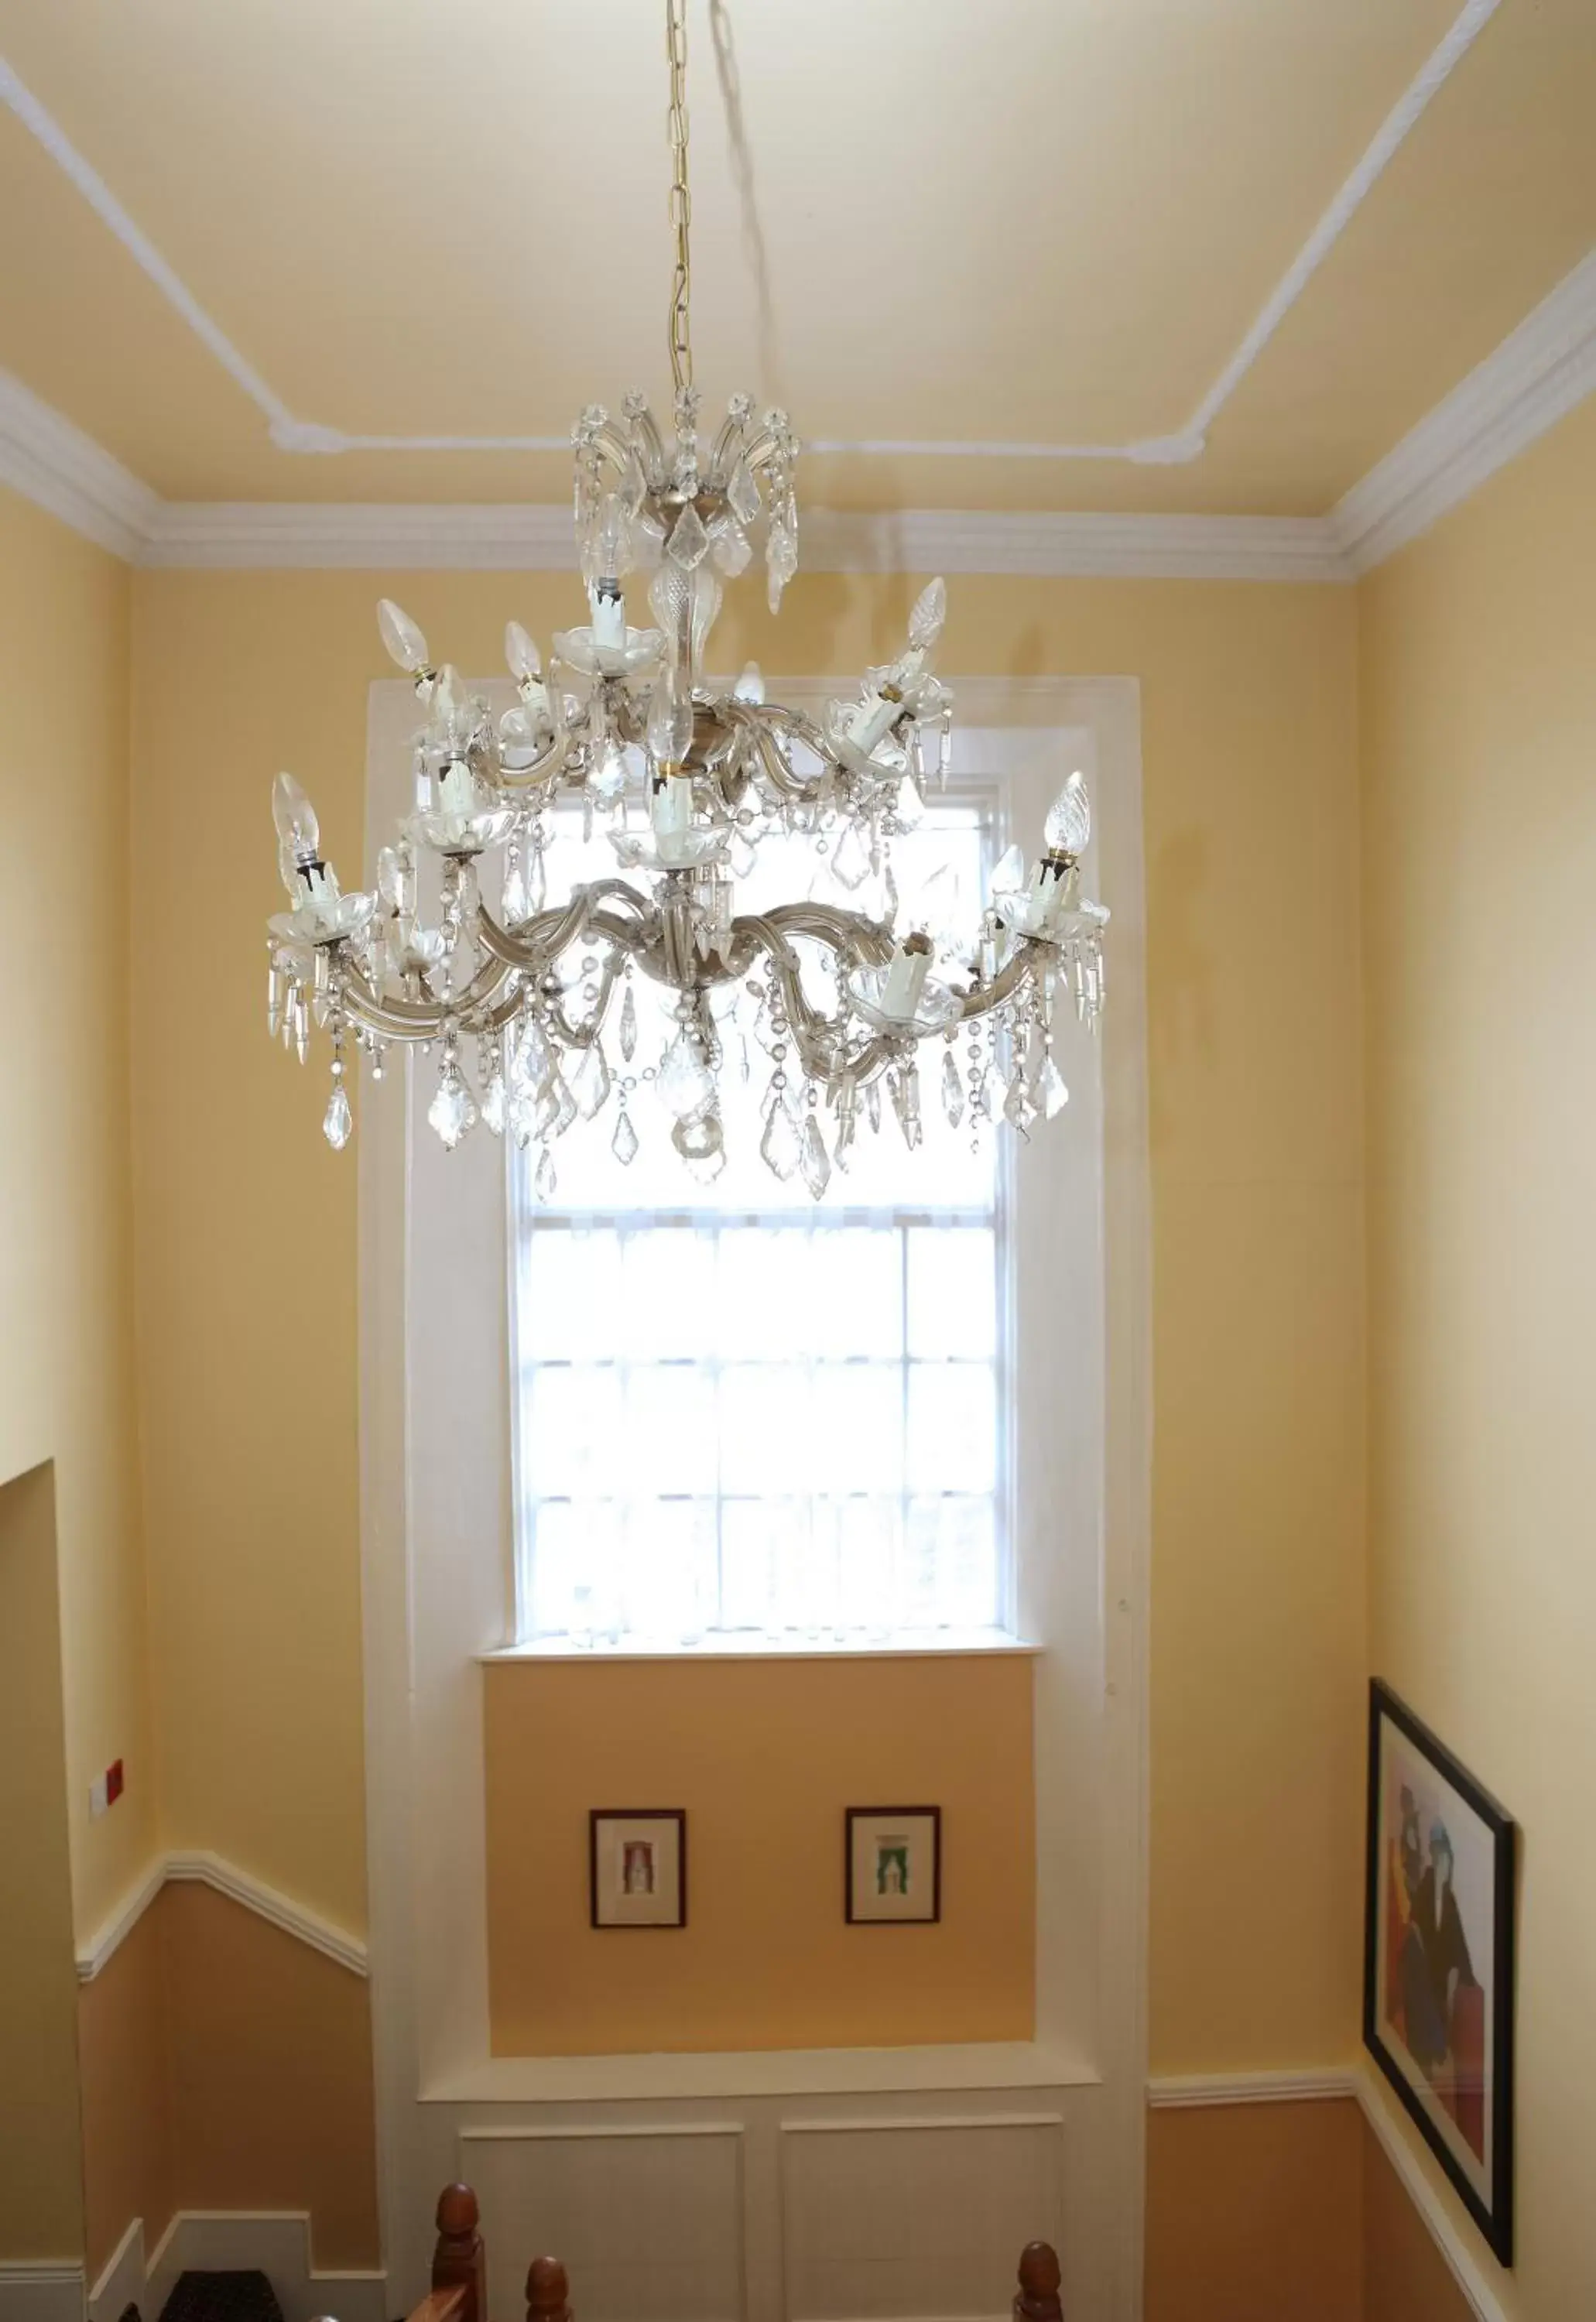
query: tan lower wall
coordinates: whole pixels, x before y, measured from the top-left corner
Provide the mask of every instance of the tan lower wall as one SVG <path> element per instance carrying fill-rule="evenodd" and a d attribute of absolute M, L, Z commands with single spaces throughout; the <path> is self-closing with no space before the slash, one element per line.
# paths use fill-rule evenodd
<path fill-rule="evenodd" d="M 47 1464 L 0 1487 L 0 2261 L 75 2261 L 83 2249 L 82 2165 L 77 2094 L 74 1952 L 53 1473 Z"/>
<path fill-rule="evenodd" d="M 96 1978 L 79 1990 L 78 2020 L 88 2276 L 91 2285 L 110 2258 L 132 2218 L 143 2220 L 146 2252 L 152 2251 L 178 2206 L 171 2069 L 172 2017 L 163 1937 L 165 1915 L 160 1899 L 138 1923 Z"/>
<path fill-rule="evenodd" d="M 1033 2031 L 1035 1888 L 1030 1660 L 1017 1657 L 943 1656 L 907 1659 L 492 1665 L 485 1674 L 491 2033 L 497 2054 L 897 2044 L 1028 2038 Z M 636 1805 L 683 1807 L 689 1812 L 689 1923 L 681 1932 L 640 1933 L 589 1927 L 588 1810 Z M 844 1922 L 844 1815 L 846 1805 L 935 1804 L 943 1809 L 943 1916 L 936 1924 L 852 1928 Z"/>
<path fill-rule="evenodd" d="M 1148 2117 L 1145 2322 L 1363 2322 L 1363 2272 L 1361 2239 L 1364 2130 L 1357 2104 L 1350 2099 L 1154 2110 Z"/>
<path fill-rule="evenodd" d="M 79 2006 L 91 2281 L 134 2217 L 142 2217 L 150 2250 L 174 2210 L 308 2211 L 315 2260 L 321 2268 L 369 2267 L 378 2263 L 369 1988 L 363 1979 L 212 1889 L 187 1884 L 166 1887 L 98 1977 L 82 1990 Z"/>
<path fill-rule="evenodd" d="M 1362 2322 L 1475 2322 L 1474 2308 L 1464 2295 L 1427 2226 L 1373 2135 L 1364 2124 L 1363 2303 Z"/>
<path fill-rule="evenodd" d="M 1424 2220 L 1353 2098 L 1154 2110 L 1148 2119 L 1145 2322 L 1474 2322 L 1474 2316 Z"/>

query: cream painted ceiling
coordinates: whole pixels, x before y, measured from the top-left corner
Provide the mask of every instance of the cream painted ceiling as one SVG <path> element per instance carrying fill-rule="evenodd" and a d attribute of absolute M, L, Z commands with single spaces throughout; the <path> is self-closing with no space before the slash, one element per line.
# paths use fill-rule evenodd
<path fill-rule="evenodd" d="M 707 407 L 739 386 L 785 403 L 807 440 L 1113 446 L 1186 428 L 1398 102 L 1459 19 L 1460 0 L 690 0 L 696 358 Z M 294 417 L 358 435 L 564 438 L 579 407 L 640 384 L 667 401 L 663 0 L 0 0 L 0 55 L 262 386 Z M 817 453 L 807 462 L 807 498 L 830 505 L 1315 512 L 1327 508 L 1533 307 L 1596 242 L 1596 0 L 1499 0 L 1210 425 L 1200 458 L 1153 467 L 1117 459 Z M 362 450 L 314 457 L 274 447 L 265 415 L 12 107 L 0 107 L 0 362 L 170 499 L 554 500 L 568 489 L 565 452 Z M 746 146 L 739 172 L 712 30 L 731 49 Z"/>

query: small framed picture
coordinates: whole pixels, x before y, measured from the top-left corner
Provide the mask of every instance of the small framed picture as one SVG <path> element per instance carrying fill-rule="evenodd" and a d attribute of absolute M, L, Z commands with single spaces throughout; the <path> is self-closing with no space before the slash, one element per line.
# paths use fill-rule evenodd
<path fill-rule="evenodd" d="M 1364 2040 L 1372 2054 L 1452 2180 L 1501 2264 L 1512 2263 L 1513 2026 L 1516 1824 L 1443 1744 L 1388 1687 L 1376 1679 L 1371 1687 L 1365 1915 Z"/>
<path fill-rule="evenodd" d="M 928 1924 L 939 1921 L 941 1898 L 941 1809 L 936 1806 L 848 1808 L 845 1816 L 846 1921 L 853 1925 Z"/>
<path fill-rule="evenodd" d="M 604 1809 L 590 1813 L 590 1924 L 595 1928 L 681 1928 L 687 1924 L 687 1816 L 681 1809 Z"/>

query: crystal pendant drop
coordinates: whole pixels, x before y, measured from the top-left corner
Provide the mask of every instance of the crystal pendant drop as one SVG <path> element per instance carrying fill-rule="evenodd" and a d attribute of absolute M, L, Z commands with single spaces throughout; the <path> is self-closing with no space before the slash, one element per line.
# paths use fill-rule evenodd
<path fill-rule="evenodd" d="M 666 553 L 671 561 L 685 570 L 691 571 L 701 562 L 709 544 L 707 530 L 692 502 L 689 501 L 682 508 L 666 543 Z"/>
<path fill-rule="evenodd" d="M 463 1079 L 456 1067 L 447 1065 L 428 1110 L 428 1120 L 448 1151 L 455 1148 L 478 1120 L 478 1109 Z"/>
<path fill-rule="evenodd" d="M 556 1189 L 556 1172 L 552 1156 L 546 1145 L 541 1155 L 534 1175 L 534 1184 L 537 1199 L 545 1204 L 552 1200 Z"/>
<path fill-rule="evenodd" d="M 895 1070 L 890 1080 L 890 1094 L 907 1147 L 912 1152 L 919 1147 L 922 1135 L 918 1069 L 911 1064 Z"/>
<path fill-rule="evenodd" d="M 1035 1097 L 1045 1119 L 1052 1120 L 1062 1111 L 1069 1100 L 1069 1090 L 1053 1056 L 1049 1052 L 1035 1082 Z"/>
<path fill-rule="evenodd" d="M 581 1120 L 590 1120 L 600 1111 L 610 1092 L 611 1078 L 602 1047 L 595 1040 L 579 1052 L 576 1062 L 565 1077 Z"/>
<path fill-rule="evenodd" d="M 802 1155 L 802 1141 L 798 1126 L 783 1097 L 779 1093 L 771 1109 L 760 1147 L 761 1156 L 776 1177 L 782 1182 L 789 1180 L 799 1166 Z"/>
<path fill-rule="evenodd" d="M 687 1120 L 702 1111 L 712 1101 L 716 1092 L 716 1083 L 696 1042 L 684 1027 L 672 1042 L 662 1058 L 656 1082 L 657 1090 L 667 1109 L 679 1120 Z"/>
<path fill-rule="evenodd" d="M 620 1053 L 625 1062 L 630 1063 L 635 1055 L 638 1034 L 637 1016 L 634 993 L 629 983 L 625 992 L 620 1016 L 618 1036 Z"/>
<path fill-rule="evenodd" d="M 352 1130 L 351 1111 L 343 1082 L 341 1078 L 334 1083 L 324 1120 L 324 1133 L 333 1150 L 342 1150 Z"/>
<path fill-rule="evenodd" d="M 865 1102 L 867 1117 L 872 1132 L 879 1133 L 881 1119 L 880 1080 L 873 1078 L 865 1086 Z"/>
<path fill-rule="evenodd" d="M 760 512 L 762 503 L 758 486 L 745 462 L 739 457 L 732 474 L 727 491 L 728 504 L 739 521 L 745 526 L 753 523 Z"/>
<path fill-rule="evenodd" d="M 950 1125 L 956 1128 L 962 1120 L 964 1105 L 963 1086 L 956 1059 L 952 1048 L 944 1049 L 942 1075 L 944 1109 Z"/>
<path fill-rule="evenodd" d="M 817 1202 L 823 1197 L 830 1179 L 832 1166 L 816 1115 L 812 1112 L 807 1117 L 802 1133 L 799 1166 L 805 1184 L 812 1198 Z"/>
<path fill-rule="evenodd" d="M 482 1122 L 494 1136 L 500 1136 L 504 1132 L 506 1117 L 506 1095 L 504 1079 L 500 1071 L 495 1068 L 483 1089 L 479 1110 Z"/>
<path fill-rule="evenodd" d="M 694 1166 L 694 1174 L 704 1183 L 713 1182 L 725 1166 L 724 1134 L 718 1114 L 712 1110 L 689 1120 L 678 1120 L 671 1131 L 673 1146 L 680 1156 Z"/>
<path fill-rule="evenodd" d="M 1004 1119 L 1023 1136 L 1035 1116 L 1035 1107 L 1031 1099 L 1022 1069 L 1017 1069 L 1007 1091 L 1003 1109 Z"/>
<path fill-rule="evenodd" d="M 528 916 L 528 900 L 526 885 L 518 853 L 507 863 L 503 884 L 501 908 L 503 920 L 506 927 L 515 928 Z"/>
<path fill-rule="evenodd" d="M 832 876 L 849 891 L 857 889 L 870 874 L 871 866 L 869 849 L 857 822 L 850 820 L 842 833 L 831 859 Z"/>
<path fill-rule="evenodd" d="M 618 1114 L 611 1142 L 611 1148 L 616 1157 L 623 1166 L 629 1166 L 636 1156 L 639 1147 L 639 1138 L 624 1103 Z"/>

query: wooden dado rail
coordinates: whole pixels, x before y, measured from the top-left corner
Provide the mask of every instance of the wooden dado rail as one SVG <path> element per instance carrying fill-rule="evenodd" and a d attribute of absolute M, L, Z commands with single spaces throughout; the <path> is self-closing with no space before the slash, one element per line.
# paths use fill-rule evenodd
<path fill-rule="evenodd" d="M 440 2194 L 436 2213 L 437 2238 L 433 2263 L 431 2293 L 409 2317 L 409 2322 L 488 2322 L 486 2260 L 477 2196 L 469 2186 L 453 2183 Z M 1021 2253 L 1017 2269 L 1018 2289 L 1012 2301 L 1013 2322 L 1063 2322 L 1059 2259 L 1048 2243 L 1031 2242 Z M 525 2284 L 526 2322 L 573 2322 L 566 2269 L 557 2258 L 543 2255 L 532 2261 Z"/>

